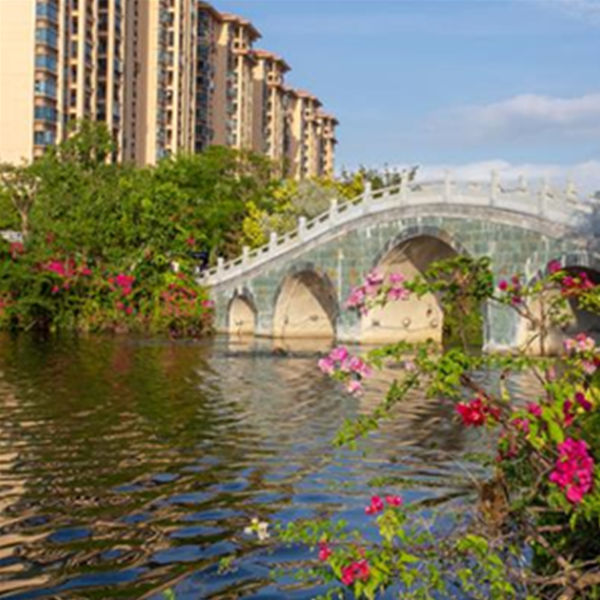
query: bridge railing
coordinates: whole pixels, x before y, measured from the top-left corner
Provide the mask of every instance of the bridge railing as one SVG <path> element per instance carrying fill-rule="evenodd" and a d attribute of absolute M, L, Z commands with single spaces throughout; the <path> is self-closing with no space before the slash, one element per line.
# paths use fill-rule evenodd
<path fill-rule="evenodd" d="M 592 204 L 581 202 L 572 183 L 568 181 L 565 190 L 551 189 L 546 181 L 535 190 L 522 178 L 508 185 L 502 185 L 496 173 L 492 172 L 489 182 L 454 182 L 448 174 L 443 180 L 417 181 L 406 181 L 373 191 L 368 183 L 364 192 L 355 198 L 340 202 L 335 198 L 331 200 L 329 209 L 309 220 L 300 216 L 296 228 L 281 235 L 272 232 L 268 243 L 255 249 L 244 248 L 241 255 L 229 261 L 218 258 L 216 267 L 211 268 L 200 274 L 200 281 L 207 285 L 213 285 L 237 277 L 245 272 L 288 252 L 341 225 L 364 216 L 397 207 L 439 204 L 489 207 L 541 218 L 564 225 L 576 226 L 587 216 L 593 214 Z"/>

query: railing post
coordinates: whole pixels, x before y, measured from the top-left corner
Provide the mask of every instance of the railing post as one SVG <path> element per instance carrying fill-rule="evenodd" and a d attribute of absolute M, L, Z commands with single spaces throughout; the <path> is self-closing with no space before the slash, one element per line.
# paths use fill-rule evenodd
<path fill-rule="evenodd" d="M 446 169 L 444 172 L 444 183 L 443 198 L 444 202 L 449 203 L 450 201 L 452 186 L 450 171 Z"/>
<path fill-rule="evenodd" d="M 329 214 L 329 219 L 334 223 L 336 219 L 338 214 L 338 199 L 333 197 L 330 201 Z"/>
<path fill-rule="evenodd" d="M 298 219 L 297 227 L 298 229 L 298 236 L 301 240 L 305 238 L 306 234 L 306 217 L 301 215 Z"/>
<path fill-rule="evenodd" d="M 363 196 L 364 201 L 368 201 L 371 199 L 372 191 L 372 185 L 370 181 L 365 181 L 364 185 L 364 189 Z"/>
<path fill-rule="evenodd" d="M 526 178 L 521 174 L 518 179 L 518 187 L 519 191 L 526 192 L 528 191 L 528 184 Z"/>
<path fill-rule="evenodd" d="M 249 254 L 250 250 L 249 246 L 243 246 L 242 251 L 242 263 L 245 264 L 249 262 Z"/>
<path fill-rule="evenodd" d="M 495 206 L 497 203 L 500 190 L 499 177 L 497 170 L 491 170 L 490 191 L 490 202 L 491 206 Z"/>
<path fill-rule="evenodd" d="M 271 230 L 269 238 L 269 251 L 272 252 L 274 251 L 277 245 L 277 241 L 278 237 L 276 232 Z"/>
<path fill-rule="evenodd" d="M 408 195 L 408 183 L 409 185 L 408 177 L 408 173 L 404 172 L 401 177 L 400 184 L 400 199 L 402 203 L 406 202 Z"/>
<path fill-rule="evenodd" d="M 220 256 L 218 257 L 217 258 L 217 272 L 219 273 L 223 271 L 224 265 L 224 258 Z"/>
<path fill-rule="evenodd" d="M 573 180 L 569 177 L 566 182 L 565 195 L 567 201 L 573 202 L 577 202 L 578 197 L 577 194 L 577 190 Z"/>
<path fill-rule="evenodd" d="M 542 184 L 539 191 L 538 198 L 538 215 L 544 217 L 546 213 L 547 203 L 547 198 L 549 191 L 549 186 L 548 181 L 545 176 L 542 181 Z"/>

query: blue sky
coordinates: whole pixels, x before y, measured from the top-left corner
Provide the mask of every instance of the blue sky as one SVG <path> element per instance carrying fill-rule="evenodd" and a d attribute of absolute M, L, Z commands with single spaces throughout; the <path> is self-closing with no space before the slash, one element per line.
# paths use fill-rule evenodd
<path fill-rule="evenodd" d="M 518 171 L 534 177 L 545 174 L 555 178 L 569 173 L 600 189 L 600 0 L 214 0 L 215 8 L 248 17 L 264 36 L 256 45 L 281 54 L 293 68 L 287 79 L 291 85 L 312 90 L 339 119 L 337 167 L 421 164 L 430 172 L 449 167 L 475 178 L 493 166 L 511 175 Z"/>

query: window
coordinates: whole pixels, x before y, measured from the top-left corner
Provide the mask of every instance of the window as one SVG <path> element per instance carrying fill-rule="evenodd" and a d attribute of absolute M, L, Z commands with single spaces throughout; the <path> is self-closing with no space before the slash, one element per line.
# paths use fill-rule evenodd
<path fill-rule="evenodd" d="M 49 45 L 54 48 L 58 47 L 57 46 L 57 34 L 55 29 L 51 28 L 37 28 L 35 34 L 36 42 L 43 43 Z"/>
<path fill-rule="evenodd" d="M 56 81 L 49 79 L 37 79 L 34 87 L 36 94 L 48 96 L 52 98 L 56 98 Z"/>
<path fill-rule="evenodd" d="M 57 21 L 57 9 L 56 5 L 52 3 L 38 2 L 36 6 L 36 16 L 41 18 L 45 18 L 52 21 Z"/>
<path fill-rule="evenodd" d="M 53 144 L 55 140 L 55 133 L 52 131 L 35 131 L 34 134 L 34 145 L 46 145 Z"/>
<path fill-rule="evenodd" d="M 38 54 L 35 58 L 35 66 L 38 68 L 49 69 L 47 70 L 55 71 L 57 67 L 57 62 L 56 57 L 51 55 L 45 54 Z"/>
<path fill-rule="evenodd" d="M 36 106 L 34 110 L 34 115 L 35 119 L 55 122 L 57 119 L 57 112 L 55 108 L 47 106 Z"/>

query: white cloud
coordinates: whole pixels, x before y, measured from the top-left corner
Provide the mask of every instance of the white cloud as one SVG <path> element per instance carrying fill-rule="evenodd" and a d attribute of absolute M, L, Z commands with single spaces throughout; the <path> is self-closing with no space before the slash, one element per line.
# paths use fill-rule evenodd
<path fill-rule="evenodd" d="M 600 93 L 590 93 L 578 97 L 566 98 L 552 97 L 533 94 L 522 94 L 497 102 L 481 105 L 473 105 L 443 110 L 433 115 L 428 126 L 431 135 L 444 138 L 448 136 L 469 143 L 490 142 L 542 141 L 550 138 L 555 142 L 600 138 Z"/>
<path fill-rule="evenodd" d="M 417 170 L 417 181 L 443 178 L 446 171 L 450 172 L 452 178 L 459 181 L 490 181 L 492 169 L 497 171 L 502 182 L 514 182 L 522 175 L 533 185 L 538 185 L 543 178 L 547 178 L 552 185 L 565 187 L 567 179 L 571 178 L 582 194 L 590 194 L 600 189 L 600 160 L 593 160 L 571 165 L 524 163 L 512 163 L 499 159 L 459 164 L 449 164 L 424 165 Z"/>
<path fill-rule="evenodd" d="M 600 0 L 556 0 L 556 2 L 564 11 L 566 13 L 584 20 L 589 23 L 596 24 L 600 24 Z M 547 4 L 547 0 L 543 1 Z"/>

